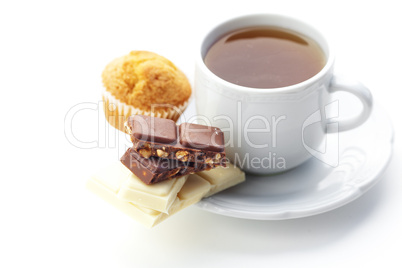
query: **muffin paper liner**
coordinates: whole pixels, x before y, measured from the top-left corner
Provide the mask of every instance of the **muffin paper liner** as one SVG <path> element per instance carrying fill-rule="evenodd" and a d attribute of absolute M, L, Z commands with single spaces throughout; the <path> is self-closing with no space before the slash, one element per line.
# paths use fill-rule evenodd
<path fill-rule="evenodd" d="M 125 133 L 125 123 L 128 117 L 132 115 L 144 115 L 174 120 L 176 122 L 187 107 L 189 102 L 185 101 L 182 105 L 178 106 L 168 105 L 170 104 L 162 105 L 158 105 L 158 107 L 163 106 L 168 107 L 167 111 L 155 112 L 142 110 L 130 105 L 128 105 L 115 98 L 109 91 L 103 90 L 102 95 L 103 105 L 105 116 L 109 124 L 121 131 Z"/>

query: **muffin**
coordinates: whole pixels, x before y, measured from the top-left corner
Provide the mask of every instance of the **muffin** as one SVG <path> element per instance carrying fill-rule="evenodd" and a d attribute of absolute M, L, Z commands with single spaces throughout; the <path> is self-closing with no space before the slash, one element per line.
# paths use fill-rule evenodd
<path fill-rule="evenodd" d="M 109 63 L 105 68 L 102 74 L 102 79 L 104 87 L 103 96 L 104 106 L 104 110 L 107 121 L 113 126 L 121 131 L 125 131 L 124 124 L 129 116 L 138 114 L 170 119 L 177 121 L 180 116 L 187 106 L 191 93 L 191 86 L 186 76 L 169 60 L 157 54 L 146 51 L 133 51 L 126 55 L 118 58 Z"/>

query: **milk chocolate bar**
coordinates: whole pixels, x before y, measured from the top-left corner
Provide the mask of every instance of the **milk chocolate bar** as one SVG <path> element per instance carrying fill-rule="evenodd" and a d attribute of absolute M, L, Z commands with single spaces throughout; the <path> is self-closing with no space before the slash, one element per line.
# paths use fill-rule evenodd
<path fill-rule="evenodd" d="M 209 165 L 202 163 L 186 162 L 180 161 L 176 159 L 170 159 L 155 157 L 143 158 L 138 152 L 131 148 L 129 148 L 121 158 L 121 162 L 133 173 L 139 178 L 146 184 L 152 184 L 166 180 L 175 178 L 183 176 L 189 174 L 202 171 L 211 169 L 215 164 Z"/>
<path fill-rule="evenodd" d="M 142 157 L 147 158 L 152 156 L 170 159 L 176 159 L 185 162 L 203 162 L 211 167 L 217 165 L 226 166 L 225 150 L 224 145 L 224 137 L 223 133 L 219 128 L 189 123 L 183 123 L 178 127 L 173 120 L 140 115 L 130 116 L 126 124 L 127 131 L 130 135 L 135 150 L 139 152 Z"/>

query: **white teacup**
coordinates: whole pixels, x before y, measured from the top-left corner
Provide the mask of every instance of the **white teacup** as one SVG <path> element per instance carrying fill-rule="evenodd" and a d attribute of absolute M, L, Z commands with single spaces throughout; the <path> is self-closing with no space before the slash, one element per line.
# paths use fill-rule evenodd
<path fill-rule="evenodd" d="M 325 37 L 316 29 L 301 21 L 281 15 L 263 14 L 257 14 L 240 17 L 227 21 L 215 27 L 203 39 L 196 61 L 195 84 L 196 105 L 197 113 L 203 116 L 207 123 L 221 128 L 225 132 L 226 151 L 229 159 L 247 172 L 262 174 L 276 173 L 291 169 L 303 163 L 315 154 L 329 132 L 344 131 L 354 128 L 362 124 L 369 116 L 372 109 L 372 97 L 370 91 L 360 83 L 347 81 L 340 77 L 333 75 L 334 54 Z M 322 49 L 326 57 L 326 64 L 320 72 L 311 78 L 300 83 L 285 87 L 265 89 L 244 87 L 225 81 L 210 71 L 204 62 L 204 58 L 210 46 L 224 34 L 241 28 L 254 26 L 275 26 L 292 30 L 309 37 L 316 41 Z M 364 106 L 359 114 L 345 120 L 336 121 L 328 117 L 328 112 L 332 99 L 331 94 L 336 91 L 346 91 L 356 96 Z"/>

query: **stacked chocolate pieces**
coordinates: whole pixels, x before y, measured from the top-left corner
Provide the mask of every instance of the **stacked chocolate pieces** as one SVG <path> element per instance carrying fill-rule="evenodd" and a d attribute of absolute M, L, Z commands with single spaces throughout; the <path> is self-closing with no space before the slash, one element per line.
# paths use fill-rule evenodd
<path fill-rule="evenodd" d="M 183 123 L 179 126 L 172 120 L 141 115 L 130 116 L 126 124 L 126 129 L 130 136 L 133 143 L 133 147 L 128 149 L 122 157 L 121 162 L 134 174 L 142 181 L 146 184 L 151 184 L 214 168 L 220 166 L 226 167 L 226 161 L 224 145 L 224 137 L 223 133 L 219 128 L 189 123 Z"/>
<path fill-rule="evenodd" d="M 146 116 L 137 115 L 129 118 L 126 125 L 134 145 L 122 156 L 121 161 L 105 167 L 88 180 L 87 187 L 92 191 L 114 206 L 141 223 L 148 227 L 153 227 L 183 209 L 201 200 L 245 181 L 245 174 L 237 167 L 226 161 L 224 146 L 224 139 L 222 131 L 217 128 L 185 123 L 177 126 L 174 121 Z"/>

